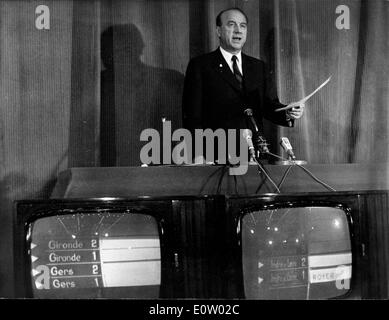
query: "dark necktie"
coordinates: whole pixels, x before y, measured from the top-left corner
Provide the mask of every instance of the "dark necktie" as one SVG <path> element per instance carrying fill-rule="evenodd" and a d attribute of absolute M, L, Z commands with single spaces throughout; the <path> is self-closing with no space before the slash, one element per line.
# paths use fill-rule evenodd
<path fill-rule="evenodd" d="M 235 77 L 239 83 L 240 89 L 244 88 L 243 87 L 243 77 L 238 67 L 237 62 L 237 56 L 233 55 L 232 57 L 233 65 L 233 69 Z"/>

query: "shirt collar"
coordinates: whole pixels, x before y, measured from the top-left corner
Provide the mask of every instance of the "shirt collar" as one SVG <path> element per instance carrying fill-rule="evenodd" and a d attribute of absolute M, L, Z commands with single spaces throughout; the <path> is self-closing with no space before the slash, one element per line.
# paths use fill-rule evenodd
<path fill-rule="evenodd" d="M 241 55 L 241 51 L 238 52 L 240 53 L 234 54 L 233 54 L 225 50 L 220 46 L 220 50 L 225 60 L 230 64 L 233 55 L 237 56 L 238 62 L 239 63 L 241 64 L 242 60 Z"/>

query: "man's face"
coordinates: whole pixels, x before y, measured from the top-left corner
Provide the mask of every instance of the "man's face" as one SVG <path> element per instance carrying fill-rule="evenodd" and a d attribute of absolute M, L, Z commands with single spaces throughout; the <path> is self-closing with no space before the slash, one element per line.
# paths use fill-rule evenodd
<path fill-rule="evenodd" d="M 219 38 L 221 47 L 230 53 L 235 54 L 241 51 L 246 41 L 247 31 L 247 22 L 244 15 L 240 12 L 235 10 L 230 10 L 222 14 L 221 19 L 222 25 L 217 27 L 217 34 Z"/>

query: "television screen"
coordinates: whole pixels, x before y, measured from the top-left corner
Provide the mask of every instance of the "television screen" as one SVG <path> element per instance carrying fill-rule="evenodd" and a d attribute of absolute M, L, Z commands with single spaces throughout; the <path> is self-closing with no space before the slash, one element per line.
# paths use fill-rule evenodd
<path fill-rule="evenodd" d="M 243 278 L 245 297 L 251 299 L 323 299 L 344 296 L 350 289 L 350 284 L 352 273 L 352 261 L 351 238 L 348 210 L 338 206 L 287 206 L 284 202 L 284 206 L 266 207 L 257 210 L 253 209 L 245 212 L 240 218 Z"/>
<path fill-rule="evenodd" d="M 128 297 L 158 297 L 161 280 L 161 259 L 159 234 L 157 222 L 152 216 L 140 214 L 131 214 L 119 211 L 115 212 L 78 213 L 67 215 L 57 215 L 38 219 L 30 225 L 28 242 L 30 243 L 33 297 L 46 297 L 89 296 L 97 297 L 106 295 L 105 288 L 116 288 Z"/>
<path fill-rule="evenodd" d="M 171 230 L 172 199 L 166 199 L 102 199 L 70 200 L 52 199 L 50 200 L 28 200 L 18 201 L 16 206 L 15 241 L 16 291 L 17 296 L 39 298 L 160 298 L 172 291 L 170 281 L 175 269 L 172 251 L 177 251 L 172 244 L 175 236 Z"/>
<path fill-rule="evenodd" d="M 217 231 L 223 224 L 225 213 L 225 198 L 221 196 L 191 196 L 171 197 L 160 197 L 26 200 L 17 201 L 14 227 L 15 279 L 17 297 L 48 298 L 101 298 L 116 299 L 127 298 L 144 299 L 167 298 L 205 298 L 221 296 L 221 278 L 216 264 L 220 262 L 219 253 L 224 252 L 222 239 L 217 238 Z"/>

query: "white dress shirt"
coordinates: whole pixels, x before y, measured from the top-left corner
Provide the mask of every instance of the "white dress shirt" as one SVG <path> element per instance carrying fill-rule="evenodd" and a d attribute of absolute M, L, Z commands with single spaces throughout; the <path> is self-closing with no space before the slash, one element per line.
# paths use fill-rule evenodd
<path fill-rule="evenodd" d="M 221 47 L 219 47 L 222 54 L 227 63 L 231 70 L 233 74 L 234 73 L 233 69 L 233 65 L 232 56 L 235 55 L 237 58 L 237 63 L 239 70 L 243 76 L 242 63 L 242 59 L 241 50 L 239 53 L 235 54 L 232 54 L 228 52 Z"/>

